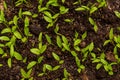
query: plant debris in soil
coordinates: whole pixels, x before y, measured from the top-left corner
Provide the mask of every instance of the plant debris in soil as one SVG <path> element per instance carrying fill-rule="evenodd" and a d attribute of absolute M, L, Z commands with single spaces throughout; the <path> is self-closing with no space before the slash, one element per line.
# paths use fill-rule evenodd
<path fill-rule="evenodd" d="M 119 80 L 120 78 L 120 20 L 120 0 L 0 0 L 0 80 Z"/>

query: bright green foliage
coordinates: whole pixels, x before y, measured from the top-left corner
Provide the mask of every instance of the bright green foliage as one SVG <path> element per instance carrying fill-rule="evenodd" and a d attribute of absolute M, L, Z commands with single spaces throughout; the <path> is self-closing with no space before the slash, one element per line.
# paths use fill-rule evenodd
<path fill-rule="evenodd" d="M 115 15 L 119 18 L 120 18 L 120 12 L 116 11 L 114 11 Z"/>
<path fill-rule="evenodd" d="M 90 24 L 94 26 L 94 31 L 97 32 L 98 30 L 97 24 L 95 22 L 90 16 L 89 19 Z"/>
<path fill-rule="evenodd" d="M 27 73 L 24 69 L 21 69 L 20 72 L 23 78 L 21 79 L 25 80 L 24 79 L 34 80 L 32 78 L 34 77 L 31 77 L 32 71 L 32 69 L 29 69 Z"/>
<path fill-rule="evenodd" d="M 97 70 L 101 68 L 103 66 L 105 70 L 106 71 L 107 71 L 109 75 L 113 75 L 113 72 L 112 65 L 118 64 L 116 62 L 108 63 L 106 59 L 105 61 L 105 54 L 103 53 L 101 53 L 100 57 L 95 58 L 97 57 L 95 57 L 91 60 L 93 60 L 92 63 L 98 63 L 96 66 L 96 68 Z"/>
<path fill-rule="evenodd" d="M 27 69 L 29 69 L 36 65 L 37 62 L 36 61 L 32 61 L 27 65 Z"/>

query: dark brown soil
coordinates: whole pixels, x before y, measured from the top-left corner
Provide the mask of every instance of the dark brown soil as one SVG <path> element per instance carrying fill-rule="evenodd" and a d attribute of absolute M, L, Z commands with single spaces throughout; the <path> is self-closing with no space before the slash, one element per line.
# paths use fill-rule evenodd
<path fill-rule="evenodd" d="M 32 45 L 34 42 L 36 47 L 37 46 L 39 33 L 42 32 L 45 34 L 49 34 L 49 36 L 51 36 L 53 44 L 56 44 L 54 45 L 49 45 L 47 49 L 44 54 L 43 53 L 44 58 L 43 62 L 39 65 L 37 65 L 33 68 L 33 72 L 32 75 L 34 78 L 34 80 L 56 80 L 56 79 L 60 80 L 64 77 L 63 73 L 63 69 L 66 68 L 67 70 L 71 75 L 69 80 L 120 80 L 120 65 L 117 65 L 113 66 L 113 69 L 114 75 L 110 76 L 102 67 L 98 70 L 95 69 L 96 64 L 94 64 L 90 61 L 89 57 L 83 64 L 86 66 L 85 71 L 79 74 L 77 71 L 77 65 L 76 65 L 74 57 L 68 52 L 67 51 L 63 52 L 57 47 L 56 42 L 56 35 L 54 32 L 54 26 L 51 28 L 47 29 L 46 27 L 47 23 L 43 20 L 42 14 L 37 12 L 37 4 L 38 6 L 37 0 L 28 0 L 31 5 L 30 7 L 27 7 L 23 5 L 19 7 L 15 7 L 13 3 L 17 0 L 4 0 L 6 1 L 8 5 L 8 10 L 4 12 L 6 16 L 5 16 L 8 21 L 12 19 L 14 15 L 17 15 L 19 8 L 23 8 L 23 12 L 24 10 L 28 10 L 34 13 L 38 13 L 39 17 L 30 20 L 30 24 L 29 29 L 30 27 L 30 33 L 34 35 L 33 36 L 29 38 L 28 42 L 26 43 L 22 43 L 21 41 L 17 40 L 15 48 L 15 50 L 22 54 L 23 58 L 27 57 L 27 63 L 23 63 L 22 61 L 18 61 L 15 59 L 13 59 L 13 64 L 12 68 L 8 68 L 7 61 L 8 57 L 4 58 L 0 57 L 0 63 L 4 64 L 4 66 L 0 68 L 0 80 L 19 80 L 21 79 L 20 68 L 24 68 L 26 71 L 26 67 L 29 62 L 34 60 L 36 61 L 37 60 L 37 56 L 31 53 L 30 50 L 33 46 Z M 99 55 L 100 53 L 97 48 L 99 48 L 107 54 L 108 52 L 112 52 L 114 46 L 110 44 L 104 47 L 103 46 L 104 41 L 109 38 L 109 32 L 110 28 L 114 28 L 114 34 L 120 34 L 120 31 L 117 30 L 117 27 L 120 26 L 120 19 L 119 19 L 115 16 L 114 11 L 116 10 L 120 11 L 120 1 L 118 0 L 107 0 L 107 2 L 108 6 L 100 9 L 98 11 L 91 15 L 91 16 L 96 22 L 99 28 L 97 33 L 94 32 L 93 27 L 89 22 L 88 19 L 88 13 L 84 12 L 77 12 L 73 9 L 77 8 L 77 6 L 73 6 L 73 2 L 78 1 L 76 0 L 66 0 L 64 6 L 70 8 L 69 13 L 63 15 L 59 17 L 58 21 L 56 22 L 59 26 L 60 28 L 59 32 L 68 38 L 70 43 L 73 43 L 72 39 L 73 41 L 75 31 L 79 32 L 79 36 L 81 36 L 86 30 L 88 34 L 87 37 L 81 45 L 82 46 L 88 45 L 90 42 L 94 42 L 95 46 L 94 52 Z M 54 60 L 52 56 L 52 52 L 56 52 L 60 57 L 60 58 L 64 60 L 64 64 L 61 65 L 61 68 L 56 71 L 46 73 L 48 74 L 41 77 L 37 77 L 38 73 L 42 72 L 43 63 L 44 64 L 50 64 L 53 66 L 57 65 L 58 63 Z M 63 20 L 66 18 L 74 19 L 73 23 L 65 23 Z M 19 21 L 19 25 L 22 31 L 23 21 Z M 88 0 L 82 0 L 82 4 L 86 5 L 88 2 Z M 5 29 L 5 25 L 1 24 L 0 25 L 0 32 L 4 27 Z M 52 8 L 53 11 L 57 12 L 57 8 Z M 89 2 L 95 3 L 95 1 L 93 0 L 89 0 Z M 45 38 L 43 39 L 44 43 L 48 43 L 47 42 Z M 48 0 L 44 0 L 45 2 Z M 112 58 L 108 59 L 111 60 L 111 59 Z"/>

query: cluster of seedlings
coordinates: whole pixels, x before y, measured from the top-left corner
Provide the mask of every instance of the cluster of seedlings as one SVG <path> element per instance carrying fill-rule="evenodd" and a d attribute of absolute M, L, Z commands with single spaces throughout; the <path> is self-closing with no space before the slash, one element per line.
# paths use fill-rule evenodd
<path fill-rule="evenodd" d="M 49 30 L 50 28 L 54 28 L 53 32 L 56 36 L 56 42 L 53 42 L 53 38 L 49 34 L 42 32 L 39 33 L 37 41 L 38 41 L 37 47 L 33 46 L 36 45 L 33 43 L 31 48 L 29 51 L 32 53 L 29 53 L 37 56 L 37 60 L 32 61 L 27 64 L 26 69 L 21 67 L 20 71 L 21 75 L 21 80 L 25 80 L 26 79 L 30 80 L 34 80 L 34 77 L 30 74 L 32 74 L 33 67 L 37 65 L 41 65 L 42 71 L 36 76 L 41 77 L 48 74 L 46 73 L 49 72 L 53 72 L 61 68 L 61 67 L 64 63 L 65 62 L 61 58 L 57 52 L 50 52 L 54 60 L 58 62 L 58 65 L 54 66 L 51 65 L 47 63 L 42 65 L 41 63 L 44 59 L 45 56 L 42 56 L 50 45 L 56 45 L 63 53 L 66 52 L 73 56 L 76 64 L 77 66 L 77 72 L 80 73 L 85 70 L 86 66 L 85 67 L 84 62 L 90 57 L 90 61 L 94 64 L 96 64 L 96 69 L 104 68 L 104 69 L 109 75 L 113 75 L 114 74 L 112 66 L 114 65 L 118 65 L 120 63 L 120 59 L 118 51 L 120 47 L 120 35 L 115 35 L 114 32 L 114 28 L 111 28 L 109 32 L 109 39 L 104 41 L 103 46 L 108 46 L 106 45 L 112 44 L 114 47 L 112 54 L 113 53 L 115 60 L 115 61 L 110 62 L 106 60 L 105 56 L 106 56 L 105 52 L 98 48 L 100 55 L 97 55 L 94 51 L 95 46 L 94 48 L 95 43 L 93 42 L 90 43 L 83 47 L 80 47 L 80 45 L 87 37 L 87 31 L 86 31 L 80 36 L 78 32 L 74 30 L 74 37 L 72 41 L 74 42 L 70 43 L 68 38 L 64 35 L 58 32 L 60 27 L 57 23 L 59 17 L 65 15 L 63 14 L 69 13 L 69 8 L 65 7 L 64 4 L 67 0 L 60 0 L 61 4 L 58 3 L 58 0 L 47 0 L 47 3 L 44 3 L 44 0 L 36 0 L 38 1 L 38 5 L 37 9 L 38 9 L 37 13 L 33 13 L 28 10 L 25 11 L 21 8 L 18 7 L 23 5 L 28 6 L 30 5 L 29 1 L 25 0 L 18 0 L 15 2 L 15 6 L 19 8 L 19 10 L 17 14 L 12 19 L 8 21 L 5 16 L 5 12 L 8 8 L 6 3 L 7 2 L 3 1 L 4 10 L 0 10 L 0 24 L 4 25 L 5 26 L 0 33 L 0 57 L 3 58 L 7 58 L 7 63 L 9 68 L 12 68 L 12 63 L 14 59 L 15 59 L 24 63 L 28 62 L 27 61 L 27 58 L 16 50 L 16 41 L 19 40 L 22 44 L 26 44 L 28 42 L 29 38 L 33 36 L 33 35 L 30 31 L 30 21 L 33 19 L 37 19 L 39 16 L 39 14 L 42 14 L 42 18 L 43 18 L 47 25 L 45 30 Z M 81 0 L 75 0 L 77 1 L 72 4 L 75 5 L 80 5 L 75 8 L 74 9 L 75 12 L 84 12 L 88 13 L 87 18 L 88 16 L 88 21 L 93 27 L 94 32 L 97 33 L 99 28 L 97 25 L 96 21 L 92 18 L 92 14 L 93 14 L 98 10 L 102 8 L 107 6 L 107 4 L 106 0 L 96 0 L 96 2 L 85 5 L 81 4 Z M 64 68 L 63 71 L 64 78 L 61 80 L 70 80 L 70 78 L 68 78 L 72 75 L 67 70 L 67 68 Z M 75 19 L 71 19 L 67 18 L 62 21 L 68 24 L 72 24 Z M 114 11 L 115 16 L 119 18 L 120 18 L 120 12 L 116 11 Z M 53 7 L 60 9 L 57 11 L 53 11 L 50 7 L 55 8 Z M 23 25 L 19 25 L 20 20 L 24 23 Z M 47 41 L 46 44 L 43 40 L 43 37 Z M 0 67 L 4 66 L 1 62 Z M 11 3 L 15 1 L 11 0 Z M 80 59 L 79 56 L 83 56 Z M 58 80 L 60 79 L 55 79 Z"/>

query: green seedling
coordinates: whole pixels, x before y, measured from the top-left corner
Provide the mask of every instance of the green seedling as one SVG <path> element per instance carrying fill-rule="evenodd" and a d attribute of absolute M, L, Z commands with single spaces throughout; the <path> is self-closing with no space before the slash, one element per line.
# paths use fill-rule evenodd
<path fill-rule="evenodd" d="M 116 11 L 114 11 L 115 15 L 119 18 L 120 18 L 120 12 Z"/>
<path fill-rule="evenodd" d="M 84 48 L 82 49 L 81 53 L 83 54 L 83 58 L 82 61 L 84 62 L 87 58 L 89 54 L 92 55 L 96 54 L 92 52 L 94 48 L 94 43 L 92 42 Z"/>
<path fill-rule="evenodd" d="M 25 0 L 18 0 L 15 2 L 15 6 L 17 6 L 21 5 L 25 3 L 26 5 L 27 1 Z"/>
<path fill-rule="evenodd" d="M 38 48 L 33 48 L 29 50 L 34 54 L 39 55 L 40 55 L 45 52 L 46 48 L 47 50 L 47 45 L 44 44 L 43 46 L 42 42 L 42 31 L 39 35 L 38 41 L 39 40 Z"/>
<path fill-rule="evenodd" d="M 111 28 L 109 34 L 109 39 L 104 42 L 103 46 L 104 46 L 111 42 L 112 44 L 113 42 L 114 36 L 113 32 L 113 28 Z"/>
<path fill-rule="evenodd" d="M 55 33 L 59 35 L 58 30 L 59 32 L 59 27 L 57 23 L 56 26 L 54 30 Z"/>
<path fill-rule="evenodd" d="M 72 56 L 74 56 L 76 64 L 77 64 L 78 69 L 77 70 L 79 73 L 86 68 L 85 67 L 85 66 L 80 63 L 80 59 L 78 57 L 77 53 L 75 51 L 71 51 Z"/>
<path fill-rule="evenodd" d="M 69 10 L 69 8 L 65 8 L 64 6 L 60 6 L 59 11 L 60 9 L 60 14 L 64 14 L 68 12 Z"/>
<path fill-rule="evenodd" d="M 12 59 L 10 58 L 8 58 L 7 63 L 9 68 L 13 67 L 12 66 Z"/>
<path fill-rule="evenodd" d="M 99 3 L 98 8 L 105 7 L 107 6 L 106 0 L 95 0 Z"/>
<path fill-rule="evenodd" d="M 82 6 L 75 9 L 75 11 L 88 11 L 90 15 L 99 9 L 93 4 L 92 7 L 91 5 L 89 9 L 89 6 Z"/>
<path fill-rule="evenodd" d="M 38 76 L 42 76 L 48 74 L 46 73 L 47 69 L 49 71 L 55 71 L 59 69 L 61 67 L 58 65 L 54 67 L 52 67 L 52 66 L 48 64 L 44 64 L 43 67 L 43 73 L 39 73 Z"/>
<path fill-rule="evenodd" d="M 4 10 L 5 8 L 7 11 L 7 5 L 5 1 L 3 1 Z"/>
<path fill-rule="evenodd" d="M 45 35 L 46 39 L 49 44 L 52 44 L 52 41 L 50 36 L 46 34 Z"/>
<path fill-rule="evenodd" d="M 56 53 L 52 52 L 52 56 L 53 56 L 55 60 L 59 62 L 59 64 L 63 64 L 64 62 L 65 61 L 60 59 L 60 58 Z"/>
<path fill-rule="evenodd" d="M 65 22 L 69 23 L 73 23 L 74 19 L 64 19 Z"/>
<path fill-rule="evenodd" d="M 48 22 L 47 28 L 52 27 L 56 21 L 59 15 L 59 13 L 56 13 L 56 14 L 52 16 L 52 15 L 49 11 L 45 11 L 43 12 L 44 16 L 43 16 L 45 21 Z"/>
<path fill-rule="evenodd" d="M 0 64 L 0 67 L 4 66 L 2 65 L 4 64 Z"/>
<path fill-rule="evenodd" d="M 69 80 L 70 73 L 65 69 L 67 68 L 64 68 L 64 73 L 63 71 L 64 75 L 64 78 L 61 80 Z"/>
<path fill-rule="evenodd" d="M 69 45 L 68 40 L 64 35 L 61 36 L 62 38 L 63 43 L 62 41 L 63 50 L 62 48 L 63 51 L 66 50 L 70 52 L 70 43 Z"/>
<path fill-rule="evenodd" d="M 20 72 L 22 76 L 22 79 L 20 80 L 26 80 L 24 79 L 33 80 L 33 77 L 31 76 L 32 72 L 32 69 L 29 69 L 27 73 L 24 69 L 20 69 Z"/>
<path fill-rule="evenodd" d="M 35 61 L 31 61 L 27 66 L 27 68 L 28 70 L 32 68 L 36 65 L 37 62 Z"/>
<path fill-rule="evenodd" d="M 59 0 L 49 0 L 46 5 L 47 9 L 50 5 L 53 6 L 59 6 L 58 1 Z"/>
<path fill-rule="evenodd" d="M 96 66 L 96 68 L 97 70 L 101 68 L 103 66 L 105 70 L 106 71 L 107 71 L 109 75 L 113 75 L 113 72 L 112 65 L 115 65 L 116 63 L 117 62 L 108 63 L 106 59 L 105 61 L 105 54 L 103 53 L 101 53 L 100 57 L 95 57 L 91 60 L 93 60 L 92 63 L 98 63 Z"/>
<path fill-rule="evenodd" d="M 7 23 L 6 19 L 5 18 L 4 11 L 2 10 L 0 10 L 0 23 L 2 23 L 7 26 L 8 26 Z"/>
<path fill-rule="evenodd" d="M 90 24 L 94 26 L 95 27 L 93 27 L 95 32 L 99 31 L 98 30 L 98 27 L 94 20 L 90 17 L 89 16 L 89 20 Z"/>

